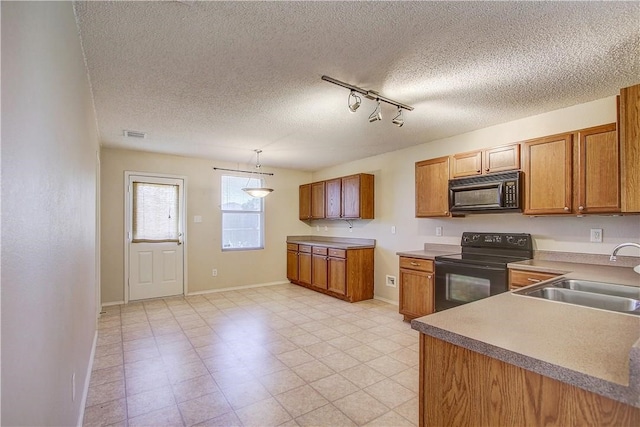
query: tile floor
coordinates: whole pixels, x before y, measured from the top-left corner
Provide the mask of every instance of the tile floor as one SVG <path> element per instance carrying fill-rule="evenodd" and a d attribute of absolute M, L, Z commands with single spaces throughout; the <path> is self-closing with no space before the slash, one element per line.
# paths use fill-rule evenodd
<path fill-rule="evenodd" d="M 404 323 L 395 306 L 374 300 L 351 304 L 290 284 L 186 297 L 173 297 L 108 307 L 100 320 L 97 346 L 84 418 L 84 426 L 110 425 L 125 426 L 361 426 L 416 426 L 418 419 L 418 333 Z"/>

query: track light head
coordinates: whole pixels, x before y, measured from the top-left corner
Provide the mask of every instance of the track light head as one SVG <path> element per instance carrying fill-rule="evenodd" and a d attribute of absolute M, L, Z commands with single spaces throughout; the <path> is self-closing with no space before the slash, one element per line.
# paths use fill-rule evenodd
<path fill-rule="evenodd" d="M 397 116 L 393 118 L 392 123 L 399 127 L 402 127 L 404 124 L 404 120 L 402 114 L 402 110 L 399 106 L 398 108 L 398 112 Z"/>
<path fill-rule="evenodd" d="M 381 120 L 382 118 L 380 102 L 378 98 L 376 108 L 369 117 L 368 119 L 370 123 Z"/>
<path fill-rule="evenodd" d="M 357 95 L 356 95 L 355 91 L 351 90 L 348 101 L 349 110 L 353 113 L 360 107 L 361 103 L 361 98 Z M 353 105 L 351 102 L 351 98 L 355 98 L 354 99 Z"/>

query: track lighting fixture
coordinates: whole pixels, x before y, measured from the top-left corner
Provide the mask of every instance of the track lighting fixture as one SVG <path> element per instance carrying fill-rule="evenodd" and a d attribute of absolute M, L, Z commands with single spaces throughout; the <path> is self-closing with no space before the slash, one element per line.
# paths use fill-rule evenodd
<path fill-rule="evenodd" d="M 402 110 L 399 106 L 398 109 L 398 114 L 393 118 L 392 123 L 399 127 L 402 127 L 404 124 L 404 120 L 402 114 Z"/>
<path fill-rule="evenodd" d="M 408 105 L 387 98 L 374 91 L 366 90 L 350 84 L 337 80 L 325 75 L 322 75 L 321 79 L 330 83 L 346 88 L 350 90 L 348 101 L 349 110 L 354 113 L 361 106 L 361 98 L 356 94 L 360 94 L 369 99 L 374 100 L 377 102 L 376 110 L 368 117 L 369 122 L 374 122 L 382 119 L 381 108 L 381 101 L 394 106 L 398 108 L 398 114 L 393 118 L 392 123 L 399 127 L 403 127 L 404 121 L 402 114 L 402 109 L 412 111 L 414 108 Z"/>
<path fill-rule="evenodd" d="M 382 119 L 380 100 L 377 100 L 377 104 L 376 108 L 369 117 L 368 119 L 371 123 Z"/>
<path fill-rule="evenodd" d="M 356 110 L 360 107 L 361 103 L 361 98 L 352 90 L 350 93 L 348 102 L 349 110 L 352 112 L 356 112 Z M 353 105 L 351 102 L 351 98 L 355 98 L 354 99 Z"/>

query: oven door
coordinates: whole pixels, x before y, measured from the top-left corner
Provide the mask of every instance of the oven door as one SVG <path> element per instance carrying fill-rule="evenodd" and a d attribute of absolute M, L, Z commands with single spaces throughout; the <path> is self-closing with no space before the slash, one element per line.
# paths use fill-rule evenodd
<path fill-rule="evenodd" d="M 436 261 L 435 266 L 436 277 L 435 284 L 435 311 L 440 311 L 481 299 L 507 291 L 507 269 L 503 267 L 495 267 L 483 265 L 472 265 L 447 261 Z"/>

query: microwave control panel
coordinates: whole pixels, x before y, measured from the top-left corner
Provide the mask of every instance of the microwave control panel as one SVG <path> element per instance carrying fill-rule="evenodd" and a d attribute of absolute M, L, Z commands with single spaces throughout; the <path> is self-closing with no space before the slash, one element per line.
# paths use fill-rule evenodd
<path fill-rule="evenodd" d="M 518 205 L 519 194 L 518 188 L 517 181 L 504 181 L 504 201 L 505 207 L 517 207 Z"/>

